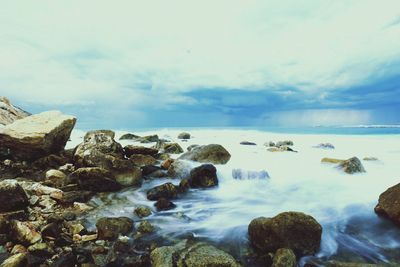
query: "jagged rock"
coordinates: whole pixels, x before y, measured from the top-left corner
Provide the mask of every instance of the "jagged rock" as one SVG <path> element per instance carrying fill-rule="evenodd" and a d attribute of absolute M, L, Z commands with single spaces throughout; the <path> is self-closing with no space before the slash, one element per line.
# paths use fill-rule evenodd
<path fill-rule="evenodd" d="M 24 160 L 33 160 L 52 154 L 58 154 L 63 150 L 69 137 L 77 119 L 69 115 L 65 115 L 58 111 L 49 111 L 27 117 L 16 121 L 0 129 L 0 145 L 1 149 L 0 153 L 4 156 Z"/>
<path fill-rule="evenodd" d="M 184 178 L 188 177 L 192 168 L 192 166 L 189 162 L 182 160 L 174 160 L 170 165 L 167 172 L 170 177 L 177 178 Z"/>
<path fill-rule="evenodd" d="M 223 147 L 221 145 L 215 144 L 209 144 L 211 145 L 199 146 L 193 148 L 189 151 L 180 156 L 179 159 L 182 159 L 195 161 L 205 163 L 221 164 L 225 164 L 229 161 L 231 156 L 227 150 Z"/>
<path fill-rule="evenodd" d="M 349 174 L 360 173 L 366 172 L 360 160 L 356 157 L 353 157 L 349 159 L 344 161 L 339 164 L 339 168 L 340 168 L 345 172 Z"/>
<path fill-rule="evenodd" d="M 86 168 L 80 168 L 71 174 L 71 178 L 77 181 L 80 185 L 82 189 L 97 192 L 108 192 L 117 191 L 121 189 L 121 185 L 117 181 L 112 173 L 102 168 L 94 167 L 90 167 Z"/>
<path fill-rule="evenodd" d="M 140 136 L 134 134 L 128 133 L 123 135 L 118 139 L 121 140 L 136 140 L 140 138 Z"/>
<path fill-rule="evenodd" d="M 0 212 L 6 212 L 20 210 L 25 209 L 29 204 L 28 198 L 25 192 L 21 186 L 14 180 L 4 180 L 0 182 Z"/>
<path fill-rule="evenodd" d="M 195 188 L 206 188 L 216 186 L 218 185 L 218 179 L 216 173 L 217 171 L 215 167 L 211 164 L 204 164 L 191 170 L 190 175 L 188 180 L 190 187 Z"/>
<path fill-rule="evenodd" d="M 135 154 L 129 158 L 134 164 L 134 165 L 138 166 L 142 167 L 140 166 L 152 165 L 157 163 L 157 160 L 153 157 L 149 155 Z"/>
<path fill-rule="evenodd" d="M 251 146 L 258 145 L 256 143 L 247 141 L 243 141 L 239 143 L 242 145 L 253 145 Z"/>
<path fill-rule="evenodd" d="M 178 191 L 176 186 L 171 183 L 166 183 L 155 187 L 151 189 L 147 192 L 147 198 L 150 200 L 157 200 L 161 198 L 172 199 L 177 197 Z"/>
<path fill-rule="evenodd" d="M 191 137 L 190 133 L 184 132 L 183 132 L 178 135 L 178 139 L 182 139 L 186 140 L 191 138 Z"/>
<path fill-rule="evenodd" d="M 32 115 L 31 114 L 11 104 L 8 98 L 4 97 L 0 97 L 0 124 L 5 125 L 7 125 L 12 123 L 17 120 L 22 119 L 30 115 Z"/>
<path fill-rule="evenodd" d="M 169 200 L 165 198 L 159 198 L 155 204 L 154 204 L 157 210 L 158 211 L 162 211 L 174 209 L 177 206 L 174 203 Z"/>
<path fill-rule="evenodd" d="M 321 240 L 322 228 L 320 224 L 312 217 L 300 212 L 284 212 L 272 218 L 259 217 L 251 221 L 248 228 L 250 241 L 254 248 L 261 253 L 275 252 L 278 248 L 287 248 L 292 249 L 295 254 L 299 257 L 316 253 L 319 249 Z"/>
<path fill-rule="evenodd" d="M 162 171 L 162 168 L 157 166 L 151 165 L 147 165 L 142 167 L 141 168 L 143 177 L 144 176 L 149 176 L 153 173 L 158 171 Z"/>
<path fill-rule="evenodd" d="M 98 239 L 105 240 L 113 240 L 117 239 L 120 234 L 125 235 L 129 233 L 133 230 L 134 226 L 133 222 L 130 218 L 124 217 L 116 217 L 114 218 L 102 218 L 98 220 L 96 224 L 98 235 Z"/>
<path fill-rule="evenodd" d="M 140 146 L 139 146 L 128 145 L 124 147 L 125 156 L 129 158 L 130 157 L 135 154 L 147 155 L 154 156 L 158 154 L 159 150 L 155 148 L 152 148 Z"/>
<path fill-rule="evenodd" d="M 152 213 L 150 208 L 148 207 L 142 206 L 138 206 L 140 207 L 137 207 L 134 211 L 137 216 L 141 218 L 147 217 L 151 215 L 151 213 Z"/>
<path fill-rule="evenodd" d="M 40 241 L 42 238 L 41 234 L 36 230 L 34 225 L 32 223 L 28 222 L 23 222 L 15 220 L 11 221 L 10 226 L 11 235 L 13 239 L 24 244 L 33 244 Z"/>
<path fill-rule="evenodd" d="M 273 258 L 273 262 L 272 267 L 296 267 L 297 265 L 296 256 L 291 249 L 283 248 L 277 250 Z"/>
<path fill-rule="evenodd" d="M 398 184 L 393 186 L 389 188 L 379 196 L 379 200 L 378 203 L 375 208 L 375 212 L 380 215 L 388 218 L 395 223 L 395 224 L 400 225 L 400 183 Z"/>
<path fill-rule="evenodd" d="M 12 255 L 6 259 L 3 263 L 0 264 L 0 267 L 23 267 L 27 266 L 27 254 L 25 253 L 19 253 Z"/>

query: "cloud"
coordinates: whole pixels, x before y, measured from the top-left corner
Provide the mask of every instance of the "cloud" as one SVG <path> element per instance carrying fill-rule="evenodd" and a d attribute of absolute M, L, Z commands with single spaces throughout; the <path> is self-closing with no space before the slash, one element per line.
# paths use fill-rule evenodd
<path fill-rule="evenodd" d="M 251 103 L 255 105 L 257 112 L 261 112 L 262 100 L 267 99 L 269 108 L 286 109 L 302 104 L 304 109 L 316 108 L 309 106 L 317 105 L 338 106 L 331 101 L 347 94 L 348 105 L 362 101 L 362 92 L 351 94 L 349 90 L 400 75 L 400 28 L 397 24 L 399 16 L 400 4 L 397 0 L 387 1 L 383 4 L 376 1 L 295 1 L 188 1 L 174 0 L 166 2 L 152 1 L 133 1 L 101 2 L 92 0 L 84 1 L 52 1 L 28 2 L 16 0 L 3 3 L 0 13 L 0 93 L 30 107 L 63 106 L 67 109 L 71 107 L 84 107 L 104 113 L 108 112 L 110 106 L 119 111 L 129 110 L 137 115 L 160 111 L 196 110 L 213 102 L 220 106 L 216 110 L 222 114 L 231 114 L 238 110 L 242 111 Z M 223 97 L 216 96 L 217 100 L 208 97 L 198 98 L 198 92 L 217 87 Z M 249 92 L 243 101 L 234 91 Z"/>

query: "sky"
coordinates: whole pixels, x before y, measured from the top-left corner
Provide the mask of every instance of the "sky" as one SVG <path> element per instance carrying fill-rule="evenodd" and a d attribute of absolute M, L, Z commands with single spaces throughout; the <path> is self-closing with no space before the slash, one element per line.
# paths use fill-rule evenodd
<path fill-rule="evenodd" d="M 128 129 L 148 127 L 160 127 L 291 126 L 298 127 L 321 125 L 400 124 L 400 0 L 312 1 L 260 1 L 210 0 L 194 1 L 186 0 L 152 1 L 44 0 L 38 1 L 4 0 L 0 12 L 0 94 L 8 97 L 15 104 L 32 113 L 55 109 L 77 116 L 80 128 L 109 128 Z"/>

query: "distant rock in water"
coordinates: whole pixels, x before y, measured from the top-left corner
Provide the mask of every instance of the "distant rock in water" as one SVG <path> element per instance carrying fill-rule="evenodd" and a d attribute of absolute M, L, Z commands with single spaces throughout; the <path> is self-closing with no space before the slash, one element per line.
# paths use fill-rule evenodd
<path fill-rule="evenodd" d="M 366 161 L 379 161 L 379 159 L 375 157 L 364 157 L 363 160 Z"/>
<path fill-rule="evenodd" d="M 312 217 L 300 212 L 284 212 L 272 218 L 260 217 L 252 220 L 248 227 L 249 237 L 251 243 L 256 250 L 263 255 L 270 252 L 274 253 L 277 250 L 281 248 L 286 248 L 290 249 L 299 257 L 307 255 L 312 255 L 318 251 L 320 247 L 322 228 L 320 224 Z"/>
<path fill-rule="evenodd" d="M 140 136 L 134 134 L 128 133 L 123 135 L 118 139 L 121 140 L 135 140 L 140 138 Z"/>
<path fill-rule="evenodd" d="M 393 186 L 389 188 L 379 196 L 379 199 L 378 203 L 375 208 L 375 212 L 380 215 L 388 218 L 396 224 L 400 226 L 400 183 L 398 184 Z"/>
<path fill-rule="evenodd" d="M 211 145 L 198 146 L 193 148 L 189 151 L 180 156 L 179 159 L 183 159 L 195 161 L 205 163 L 221 164 L 225 164 L 230 160 L 231 156 L 229 152 L 222 146 L 218 144 L 209 144 Z"/>
<path fill-rule="evenodd" d="M 76 117 L 65 115 L 58 111 L 48 111 L 21 119 L 13 122 L 0 129 L 0 153 L 5 157 L 9 157 L 24 160 L 33 160 L 52 154 L 57 154 L 63 151 L 72 131 L 76 121 Z"/>
<path fill-rule="evenodd" d="M 243 141 L 239 143 L 242 145 L 255 145 L 253 146 L 258 145 L 256 143 L 247 141 Z"/>
<path fill-rule="evenodd" d="M 17 120 L 24 118 L 30 115 L 32 115 L 31 114 L 11 104 L 7 97 L 0 97 L 0 124 L 5 125 L 11 124 L 12 123 Z"/>
<path fill-rule="evenodd" d="M 254 179 L 265 179 L 270 178 L 270 177 L 267 171 L 264 170 L 260 171 L 251 171 L 239 169 L 233 169 L 232 172 L 232 177 L 235 179 L 241 180 Z"/>
<path fill-rule="evenodd" d="M 178 135 L 178 139 L 182 139 L 186 140 L 191 138 L 191 137 L 190 133 L 184 132 L 183 132 Z"/>
<path fill-rule="evenodd" d="M 334 145 L 333 145 L 329 143 L 321 143 L 316 146 L 314 146 L 315 148 L 330 149 L 335 149 Z"/>
<path fill-rule="evenodd" d="M 340 168 L 345 172 L 349 174 L 360 173 L 366 172 L 360 160 L 356 157 L 353 157 L 349 159 L 344 161 L 339 164 L 339 168 Z"/>
<path fill-rule="evenodd" d="M 321 163 L 329 163 L 338 164 L 343 162 L 346 161 L 342 159 L 330 158 L 323 158 L 321 161 Z"/>

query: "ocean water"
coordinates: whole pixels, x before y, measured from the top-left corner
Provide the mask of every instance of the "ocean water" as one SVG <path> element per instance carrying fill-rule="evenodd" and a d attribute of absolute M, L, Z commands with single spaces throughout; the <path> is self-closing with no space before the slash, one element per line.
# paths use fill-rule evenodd
<path fill-rule="evenodd" d="M 379 217 L 373 212 L 380 194 L 390 187 L 400 182 L 400 137 L 398 128 L 370 128 L 356 127 L 358 132 L 351 132 L 349 128 L 340 127 L 336 132 L 322 133 L 322 127 L 318 127 L 314 133 L 308 133 L 303 129 L 296 132 L 266 131 L 251 129 L 190 129 L 193 138 L 185 142 L 176 139 L 180 129 L 162 129 L 143 132 L 132 131 L 142 135 L 157 133 L 160 137 L 179 143 L 184 149 L 193 144 L 208 144 L 215 143 L 223 145 L 232 155 L 231 159 L 226 165 L 216 165 L 218 171 L 219 187 L 206 190 L 192 190 L 184 196 L 174 201 L 177 206 L 174 210 L 155 213 L 148 219 L 158 227 L 158 233 L 171 238 L 189 234 L 221 244 L 227 243 L 231 244 L 231 252 L 237 257 L 242 257 L 240 248 L 247 244 L 247 227 L 251 220 L 260 216 L 271 217 L 286 211 L 300 211 L 313 216 L 323 227 L 322 246 L 316 257 L 323 259 L 335 259 L 371 262 L 400 262 L 400 255 L 394 251 L 400 248 L 400 229 L 387 220 Z M 92 203 L 98 207 L 90 218 L 93 225 L 97 217 L 106 216 L 124 216 L 133 217 L 133 209 L 139 205 L 147 205 L 153 207 L 154 202 L 146 200 L 146 190 L 168 181 L 178 185 L 180 180 L 163 178 L 145 181 L 140 189 L 131 188 L 121 192 L 110 194 L 105 198 L 95 198 Z M 320 163 L 323 157 L 346 159 L 354 156 L 363 157 L 377 157 L 379 161 L 362 161 L 367 172 L 353 175 L 344 174 L 333 165 Z M 292 140 L 298 153 L 288 152 L 269 152 L 263 144 L 269 141 L 280 141 Z M 240 169 L 242 173 L 266 171 L 270 178 L 258 177 L 238 180 L 233 177 L 233 169 Z M 83 132 L 75 131 L 69 146 L 73 146 L 82 141 Z M 332 143 L 336 148 L 332 150 L 315 148 L 318 143 Z M 257 146 L 246 146 L 240 145 L 241 140 L 255 142 Z M 135 143 L 131 141 L 122 141 L 123 145 Z M 200 164 L 191 161 L 193 167 Z M 126 132 L 116 132 L 118 136 Z"/>

